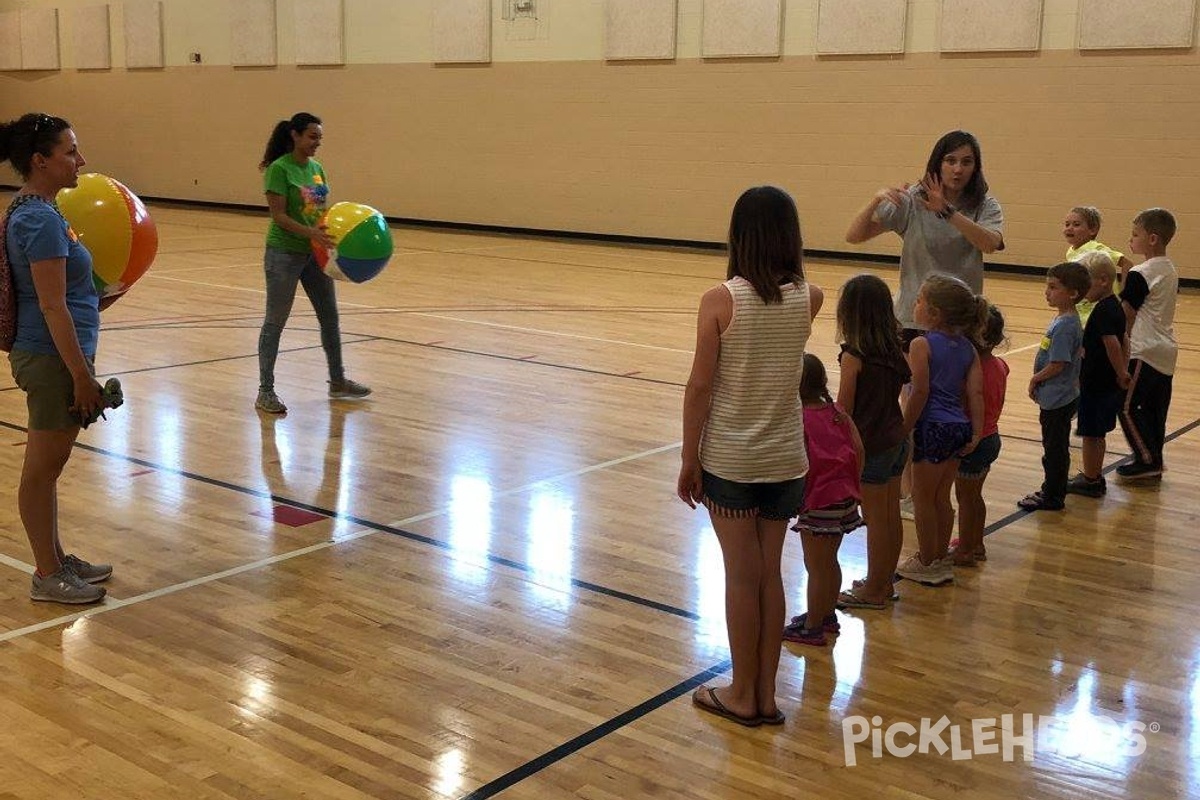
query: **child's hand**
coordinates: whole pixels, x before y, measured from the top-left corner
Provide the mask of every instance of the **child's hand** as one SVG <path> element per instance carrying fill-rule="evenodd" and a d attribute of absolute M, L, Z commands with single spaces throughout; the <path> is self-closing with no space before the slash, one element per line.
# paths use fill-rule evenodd
<path fill-rule="evenodd" d="M 975 451 L 982 438 L 974 434 L 967 444 L 959 453 L 959 457 L 964 457 Z"/>
<path fill-rule="evenodd" d="M 1037 402 L 1037 394 L 1039 383 L 1036 379 L 1031 379 L 1028 388 L 1028 394 L 1031 400 Z"/>
<path fill-rule="evenodd" d="M 1116 378 L 1119 388 L 1123 390 L 1127 390 L 1131 382 L 1131 377 L 1127 371 L 1117 374 Z"/>
<path fill-rule="evenodd" d="M 703 498 L 701 466 L 697 463 L 689 463 L 685 462 L 681 467 L 677 483 L 677 496 L 693 509 Z"/>

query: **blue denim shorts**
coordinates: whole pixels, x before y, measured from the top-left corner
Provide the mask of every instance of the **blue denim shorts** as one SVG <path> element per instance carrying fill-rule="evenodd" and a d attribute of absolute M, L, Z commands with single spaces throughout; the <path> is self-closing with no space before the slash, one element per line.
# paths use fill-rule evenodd
<path fill-rule="evenodd" d="M 882 485 L 901 475 L 907 461 L 910 447 L 907 438 L 893 448 L 866 457 L 861 476 L 861 484 Z"/>
<path fill-rule="evenodd" d="M 705 506 L 716 515 L 734 517 L 760 517 L 764 519 L 787 521 L 797 514 L 803 503 L 805 483 L 804 477 L 786 481 L 769 483 L 748 483 L 727 480 L 702 470 L 702 483 Z"/>
<path fill-rule="evenodd" d="M 997 432 L 983 438 L 972 452 L 960 460 L 957 474 L 959 478 L 970 479 L 981 479 L 986 476 L 1001 451 L 1001 437 Z"/>

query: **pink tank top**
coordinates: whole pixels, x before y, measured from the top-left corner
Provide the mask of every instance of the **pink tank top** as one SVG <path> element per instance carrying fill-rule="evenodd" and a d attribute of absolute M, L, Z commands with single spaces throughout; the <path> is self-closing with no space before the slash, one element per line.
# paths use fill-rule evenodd
<path fill-rule="evenodd" d="M 849 500 L 861 500 L 860 471 L 849 426 L 850 416 L 842 409 L 834 404 L 828 404 L 822 407 L 804 407 L 803 412 L 805 441 L 808 455 L 809 469 L 806 480 L 804 510 L 824 508 Z"/>

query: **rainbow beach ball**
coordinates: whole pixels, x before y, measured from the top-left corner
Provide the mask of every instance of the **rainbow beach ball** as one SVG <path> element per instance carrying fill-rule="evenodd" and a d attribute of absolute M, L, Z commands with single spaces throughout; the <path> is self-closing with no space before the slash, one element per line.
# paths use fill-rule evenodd
<path fill-rule="evenodd" d="M 337 202 L 327 210 L 320 223 L 336 245 L 328 250 L 315 243 L 313 247 L 317 263 L 324 272 L 334 278 L 359 283 L 369 280 L 379 274 L 386 265 L 393 252 L 393 242 L 390 230 L 382 214 L 370 206 L 349 202 Z"/>
<path fill-rule="evenodd" d="M 94 284 L 101 297 L 123 294 L 148 270 L 157 253 L 158 239 L 155 225 L 141 200 L 119 181 L 96 172 L 79 175 L 77 187 L 62 189 L 55 198 L 59 208 L 73 230 L 92 255 Z"/>

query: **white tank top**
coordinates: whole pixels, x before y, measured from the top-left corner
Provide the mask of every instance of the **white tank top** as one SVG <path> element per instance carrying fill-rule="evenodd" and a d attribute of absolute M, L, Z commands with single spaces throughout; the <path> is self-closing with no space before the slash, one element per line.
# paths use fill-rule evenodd
<path fill-rule="evenodd" d="M 781 285 L 783 303 L 764 304 L 750 283 L 739 276 L 723 283 L 733 298 L 733 317 L 721 337 L 711 408 L 701 440 L 700 459 L 704 470 L 727 480 L 749 483 L 779 482 L 803 477 L 809 468 L 804 444 L 802 409 L 798 393 L 805 347 L 812 329 L 807 283 Z"/>

